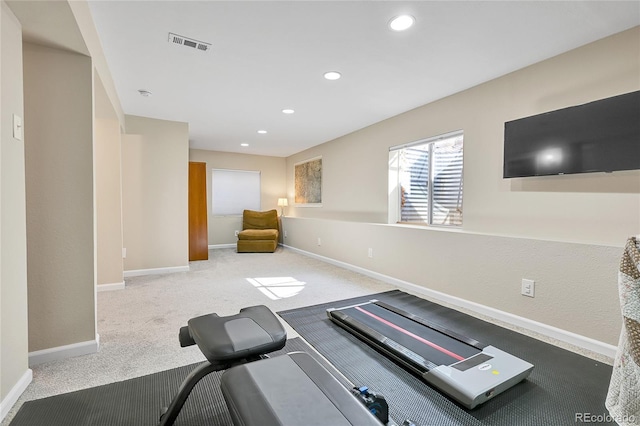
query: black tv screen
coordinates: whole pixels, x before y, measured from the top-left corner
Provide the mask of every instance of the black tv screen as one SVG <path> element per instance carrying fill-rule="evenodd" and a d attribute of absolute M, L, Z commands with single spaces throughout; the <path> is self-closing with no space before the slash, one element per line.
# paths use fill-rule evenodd
<path fill-rule="evenodd" d="M 503 178 L 598 172 L 608 172 L 640 169 L 640 90 L 618 96 L 511 121 L 505 123 L 504 136 L 504 159 Z"/>

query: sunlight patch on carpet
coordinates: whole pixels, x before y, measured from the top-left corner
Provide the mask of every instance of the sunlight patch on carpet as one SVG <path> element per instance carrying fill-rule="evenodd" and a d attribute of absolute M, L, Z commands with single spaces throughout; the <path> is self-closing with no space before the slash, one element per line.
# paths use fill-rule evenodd
<path fill-rule="evenodd" d="M 272 300 L 276 300 L 293 297 L 298 294 L 303 290 L 306 283 L 298 280 L 292 277 L 263 277 L 261 278 L 247 278 L 247 281 L 250 283 L 265 295 Z"/>

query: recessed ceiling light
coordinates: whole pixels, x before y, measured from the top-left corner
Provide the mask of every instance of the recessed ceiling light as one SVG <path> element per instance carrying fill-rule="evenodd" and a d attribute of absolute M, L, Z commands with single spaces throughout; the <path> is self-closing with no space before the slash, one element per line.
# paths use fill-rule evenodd
<path fill-rule="evenodd" d="M 414 24 L 415 20 L 414 16 L 408 15 L 400 15 L 395 17 L 389 22 L 389 26 L 392 30 L 397 31 L 403 31 L 409 28 Z"/>
<path fill-rule="evenodd" d="M 341 73 L 340 73 L 336 71 L 329 71 L 324 74 L 324 78 L 328 80 L 336 80 L 341 78 Z"/>
<path fill-rule="evenodd" d="M 240 145 L 243 147 L 247 147 L 250 145 L 247 143 L 241 143 Z"/>
<path fill-rule="evenodd" d="M 258 130 L 257 133 L 261 134 L 265 134 L 268 132 L 265 130 Z"/>
<path fill-rule="evenodd" d="M 141 89 L 138 90 L 138 91 L 140 95 L 144 97 L 148 97 L 152 96 L 152 92 L 147 90 Z"/>
<path fill-rule="evenodd" d="M 292 109 L 284 109 L 281 111 L 285 114 L 293 114 L 295 111 Z"/>

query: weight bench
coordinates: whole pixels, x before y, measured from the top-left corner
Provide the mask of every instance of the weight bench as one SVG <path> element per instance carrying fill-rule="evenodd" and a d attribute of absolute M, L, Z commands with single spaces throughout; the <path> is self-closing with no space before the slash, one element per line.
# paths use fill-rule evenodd
<path fill-rule="evenodd" d="M 268 425 L 371 425 L 380 426 L 381 422 L 348 390 L 324 367 L 308 354 L 299 351 L 272 358 L 265 354 L 284 348 L 286 341 L 286 332 L 276 317 L 267 307 L 261 305 L 241 309 L 238 314 L 224 317 L 211 314 L 190 319 L 187 326 L 180 328 L 179 339 L 182 347 L 196 344 L 208 360 L 195 368 L 183 382 L 167 410 L 161 415 L 159 425 L 164 426 L 173 425 L 194 386 L 204 377 L 214 371 L 226 370 L 221 377 L 221 389 L 233 422 L 235 426 Z"/>

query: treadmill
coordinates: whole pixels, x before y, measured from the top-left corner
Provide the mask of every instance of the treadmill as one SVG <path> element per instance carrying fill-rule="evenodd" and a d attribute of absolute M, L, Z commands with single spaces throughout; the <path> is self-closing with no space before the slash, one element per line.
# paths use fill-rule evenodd
<path fill-rule="evenodd" d="M 337 324 L 418 375 L 427 382 L 471 410 L 528 377 L 534 366 L 527 362 L 490 345 L 484 345 L 475 340 L 458 334 L 439 325 L 376 299 L 365 303 L 327 310 L 328 317 Z"/>

